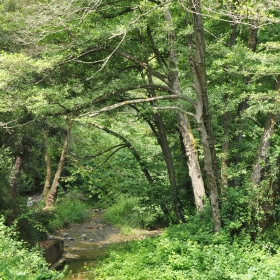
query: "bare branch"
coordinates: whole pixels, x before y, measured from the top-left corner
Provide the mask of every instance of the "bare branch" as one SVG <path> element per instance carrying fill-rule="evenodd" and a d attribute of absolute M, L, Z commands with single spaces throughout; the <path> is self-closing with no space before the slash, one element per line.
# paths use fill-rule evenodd
<path fill-rule="evenodd" d="M 122 37 L 120 41 L 116 47 L 116 48 L 113 49 L 109 55 L 109 56 L 106 57 L 104 62 L 100 68 L 90 77 L 89 77 L 85 80 L 89 80 L 91 79 L 98 73 L 103 70 L 106 65 L 111 57 L 112 57 L 115 52 L 117 52 L 123 41 L 125 40 L 127 32 L 124 32 Z"/>
<path fill-rule="evenodd" d="M 140 85 L 119 89 L 115 91 L 108 93 L 102 96 L 98 97 L 91 101 L 91 103 L 95 104 L 106 100 L 111 96 L 128 91 L 142 88 L 147 89 L 152 89 L 166 92 L 171 94 L 172 96 L 175 95 L 175 92 L 170 88 L 166 86 L 154 84 L 143 84 L 145 85 Z M 196 103 L 193 99 L 186 96 L 180 95 L 176 96 L 178 97 L 172 97 L 168 96 L 171 98 L 179 98 L 183 99 L 187 101 L 195 107 L 196 107 Z M 162 97 L 158 97 L 159 99 Z"/>
<path fill-rule="evenodd" d="M 188 112 L 179 107 L 171 106 L 166 106 L 162 107 L 153 107 L 154 110 L 177 110 L 184 114 L 194 117 L 196 120 L 196 115 L 190 112 Z"/>
<path fill-rule="evenodd" d="M 189 101 L 189 98 L 181 95 L 170 95 L 166 96 L 161 96 L 148 98 L 138 99 L 129 100 L 114 104 L 114 105 L 109 106 L 105 107 L 100 110 L 94 112 L 90 112 L 83 114 L 82 114 L 77 117 L 82 117 L 86 116 L 89 117 L 93 117 L 98 115 L 104 112 L 110 111 L 123 106 L 131 104 L 147 102 L 158 100 L 171 99 L 182 99 L 188 101 Z M 191 115 L 194 116 L 194 114 Z"/>

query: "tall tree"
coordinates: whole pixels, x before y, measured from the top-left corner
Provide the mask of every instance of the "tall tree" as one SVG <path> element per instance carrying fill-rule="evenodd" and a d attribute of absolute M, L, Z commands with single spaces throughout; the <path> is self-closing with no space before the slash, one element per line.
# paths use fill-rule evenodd
<path fill-rule="evenodd" d="M 205 197 L 205 191 L 203 179 L 201 172 L 200 167 L 198 160 L 198 154 L 196 149 L 196 145 L 189 121 L 187 115 L 180 112 L 176 114 L 179 126 L 179 127 L 183 140 L 188 162 L 187 161 L 190 176 L 192 183 L 196 206 L 198 211 L 204 210 L 204 204 L 203 200 Z M 170 62 L 169 67 L 169 78 L 174 94 L 181 95 L 181 91 L 180 87 L 179 80 L 178 58 L 176 50 L 176 35 L 174 30 L 168 33 L 170 47 L 169 48 L 169 58 Z M 170 9 L 167 7 L 165 11 L 165 19 L 169 26 L 172 26 L 173 23 L 172 16 Z"/>

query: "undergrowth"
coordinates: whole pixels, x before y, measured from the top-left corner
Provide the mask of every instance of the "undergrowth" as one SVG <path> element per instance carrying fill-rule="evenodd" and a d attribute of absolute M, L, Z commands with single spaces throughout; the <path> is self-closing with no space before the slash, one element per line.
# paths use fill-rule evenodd
<path fill-rule="evenodd" d="M 142 228 L 153 227 L 163 214 L 160 208 L 155 205 L 144 205 L 139 197 L 135 197 L 123 195 L 120 195 L 113 205 L 106 210 L 104 217 L 107 221 L 117 226 L 120 225 L 123 227 Z"/>
<path fill-rule="evenodd" d="M 167 280 L 180 280 L 226 280 L 230 279 L 239 280 L 280 279 L 280 269 L 279 265 L 280 257 L 280 252 L 278 246 L 263 240 L 259 240 L 252 242 L 250 236 L 242 233 L 237 237 L 233 237 L 222 231 L 217 234 L 213 234 L 211 228 L 205 223 L 197 217 L 190 217 L 187 223 L 178 225 L 171 226 L 159 237 L 128 243 L 118 247 L 112 250 L 109 257 L 102 262 L 99 267 L 94 269 L 95 279 L 140 280 L 158 280 L 162 279 Z"/>
<path fill-rule="evenodd" d="M 48 226 L 48 230 L 51 232 L 64 227 L 72 223 L 81 223 L 88 217 L 87 206 L 82 200 L 77 199 L 77 197 L 75 193 L 70 193 L 60 200 L 59 199 L 56 203 L 56 208 L 54 212 L 54 217 L 50 222 Z"/>
<path fill-rule="evenodd" d="M 31 249 L 27 248 L 27 244 L 21 241 L 17 240 L 17 234 L 15 228 L 10 228 L 4 225 L 4 218 L 0 216 L 0 280 L 7 280 L 11 279 L 16 280 L 35 280 L 60 279 L 64 278 L 65 271 L 61 272 L 56 272 L 58 271 L 48 269 L 48 265 L 44 259 L 42 251 L 37 247 Z"/>

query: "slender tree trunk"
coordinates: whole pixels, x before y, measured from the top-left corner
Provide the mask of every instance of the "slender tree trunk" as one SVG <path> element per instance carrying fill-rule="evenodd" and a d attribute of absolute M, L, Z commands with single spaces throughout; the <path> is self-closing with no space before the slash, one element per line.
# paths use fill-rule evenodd
<path fill-rule="evenodd" d="M 14 167 L 13 176 L 11 180 L 10 187 L 10 198 L 13 200 L 11 201 L 15 201 L 17 193 L 18 177 L 20 170 L 22 166 L 22 157 L 19 155 L 17 155 Z"/>
<path fill-rule="evenodd" d="M 229 149 L 230 145 L 229 140 L 230 136 L 229 131 L 229 126 L 230 112 L 226 112 L 223 116 L 223 141 L 222 148 L 221 167 L 221 184 L 223 189 L 229 188 L 228 187 L 228 180 L 227 171 L 228 165 Z"/>
<path fill-rule="evenodd" d="M 47 193 L 46 202 L 45 208 L 52 208 L 54 205 L 55 199 L 56 197 L 59 184 L 59 182 L 65 161 L 66 157 L 66 155 L 70 140 L 70 133 L 73 121 L 73 120 L 69 118 L 68 121 L 67 135 L 66 135 L 64 143 L 62 150 L 60 159 L 56 173 L 53 180 L 52 185 L 48 194 Z"/>
<path fill-rule="evenodd" d="M 203 102 L 203 118 L 204 124 L 208 137 L 209 149 L 210 147 L 212 162 L 212 167 L 215 178 L 216 183 L 219 183 L 219 170 L 215 147 L 214 144 L 214 137 L 212 125 L 211 120 L 211 114 L 209 108 L 209 104 L 207 90 L 208 84 L 207 86 L 206 64 L 205 65 L 206 50 L 204 32 L 204 27 L 203 22 L 200 5 L 200 0 L 191 0 L 191 4 L 193 12 L 193 22 L 195 42 L 195 57 L 190 56 L 192 63 L 190 63 L 192 71 L 193 76 L 195 75 L 197 77 L 196 79 L 199 84 L 199 88 L 195 82 L 195 87 L 196 91 L 198 90 Z"/>
<path fill-rule="evenodd" d="M 119 134 L 109 129 L 95 123 L 93 123 L 91 122 L 90 124 L 112 135 L 113 135 L 122 141 L 130 150 L 130 151 L 133 155 L 140 166 L 142 171 L 144 174 L 149 184 L 153 184 L 153 180 L 148 170 L 142 160 L 139 154 L 133 146 L 126 138 Z"/>
<path fill-rule="evenodd" d="M 221 168 L 221 182 L 222 190 L 228 188 L 228 176 L 227 171 L 229 158 L 230 140 L 230 135 L 229 126 L 232 116 L 233 115 L 229 112 L 225 112 L 223 115 L 222 119 L 223 129 L 223 142 L 222 147 Z M 228 45 L 230 49 L 236 44 L 237 32 L 237 24 L 233 22 L 231 25 L 231 30 Z M 227 93 L 224 97 L 224 102 L 226 105 L 228 101 L 228 97 Z"/>
<path fill-rule="evenodd" d="M 209 104 L 207 92 L 206 70 L 205 59 L 206 54 L 203 22 L 201 13 L 200 2 L 199 0 L 190 0 L 193 13 L 193 20 L 195 43 L 195 57 L 192 53 L 192 42 L 190 46 L 191 53 L 189 59 L 191 69 L 194 82 L 193 86 L 196 92 L 197 97 L 196 116 L 198 127 L 201 137 L 202 145 L 204 156 L 205 169 L 209 186 L 209 194 L 214 224 L 214 232 L 218 232 L 221 227 L 221 221 L 218 196 L 218 187 L 217 185 L 219 181 L 218 163 L 214 145 L 214 137 L 211 122 L 211 116 L 209 110 Z"/>
<path fill-rule="evenodd" d="M 267 158 L 267 153 L 270 146 L 270 140 L 274 132 L 276 124 L 280 118 L 280 114 L 270 114 L 267 118 L 263 133 L 261 137 L 256 157 L 253 166 L 252 172 L 249 180 L 253 183 L 253 188 L 259 188 L 261 184 L 262 179 L 269 179 L 264 177 L 264 170 L 266 166 Z M 269 190 L 268 186 L 264 185 L 259 191 L 260 195 L 266 197 L 260 201 L 260 205 L 257 205 L 257 207 L 261 207 L 264 213 L 264 216 L 258 223 L 263 233 L 271 220 L 271 212 L 275 206 L 275 198 L 277 194 L 277 191 L 275 187 L 273 187 L 273 181 L 271 177 L 270 182 Z M 277 90 L 280 95 L 280 74 L 278 77 Z"/>
<path fill-rule="evenodd" d="M 277 122 L 279 118 L 279 115 L 275 115 L 271 114 L 267 119 L 262 136 L 260 142 L 256 158 L 254 163 L 252 172 L 250 178 L 250 180 L 254 185 L 256 187 L 260 184 L 262 176 L 262 172 L 265 166 L 265 163 L 267 159 L 267 153 L 268 149 L 270 146 L 270 139 L 274 132 L 274 129 Z"/>
<path fill-rule="evenodd" d="M 179 128 L 182 136 L 186 154 L 188 159 L 189 176 L 190 176 L 192 183 L 196 206 L 198 212 L 204 209 L 204 205 L 205 189 L 200 167 L 198 160 L 198 156 L 194 139 L 189 121 L 186 115 L 178 112 L 177 119 L 179 124 Z M 176 42 L 176 37 L 175 32 L 169 32 L 170 52 L 169 56 L 170 62 L 170 67 L 169 76 L 170 82 L 172 86 L 172 90 L 179 96 L 181 92 L 179 81 L 178 70 L 178 64 L 177 53 L 175 49 L 174 43 Z M 166 9 L 165 14 L 165 20 L 171 24 L 172 24 L 172 17 L 170 9 Z"/>
<path fill-rule="evenodd" d="M 182 217 L 181 212 L 179 205 L 180 205 L 179 201 L 176 177 L 173 159 L 166 133 L 163 121 L 160 113 L 157 112 L 153 114 L 154 121 L 158 131 L 158 142 L 162 150 L 168 173 L 170 185 L 171 185 L 172 196 L 174 203 L 174 209 L 178 222 L 182 221 Z M 159 64 L 164 68 L 164 62 L 161 58 L 159 53 L 155 47 L 150 28 L 147 26 L 147 33 L 151 43 L 153 49 L 156 55 Z M 146 73 L 148 80 L 149 84 L 153 84 L 153 79 L 150 70 L 147 70 Z M 156 97 L 156 93 L 154 89 L 148 89 L 147 92 L 150 97 Z M 150 65 L 147 56 L 145 60 L 146 65 Z M 139 35 L 141 42 L 143 42 L 141 31 Z M 150 103 L 153 106 L 158 103 L 155 101 Z M 143 79 L 145 79 L 144 75 L 142 74 Z M 143 43 L 142 44 L 143 48 L 145 48 Z"/>
<path fill-rule="evenodd" d="M 249 29 L 248 44 L 248 48 L 252 50 L 254 52 L 256 51 L 257 43 L 257 34 L 258 32 L 257 23 L 258 25 L 257 21 L 253 21 L 252 20 L 251 25 Z"/>
<path fill-rule="evenodd" d="M 166 165 L 172 192 L 175 206 L 175 210 L 176 216 L 178 221 L 182 221 L 181 212 L 179 208 L 179 202 L 177 186 L 175 170 L 172 155 L 167 137 L 165 129 L 162 118 L 159 112 L 156 112 L 153 116 L 158 132 L 159 139 L 159 143 L 161 147 L 163 155 Z M 151 96 L 156 96 L 155 91 L 153 91 Z M 152 83 L 152 79 L 150 75 L 149 80 L 149 82 Z"/>
<path fill-rule="evenodd" d="M 44 129 L 43 133 L 45 146 L 45 155 L 46 171 L 46 175 L 45 182 L 43 190 L 43 196 L 46 197 L 50 190 L 51 184 L 51 167 L 50 158 L 48 150 L 48 145 L 47 141 L 48 135 L 47 137 L 47 133 Z"/>

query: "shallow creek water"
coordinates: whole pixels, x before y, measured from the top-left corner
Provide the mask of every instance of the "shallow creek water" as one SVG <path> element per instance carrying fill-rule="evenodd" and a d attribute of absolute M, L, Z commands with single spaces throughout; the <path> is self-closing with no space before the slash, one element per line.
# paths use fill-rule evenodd
<path fill-rule="evenodd" d="M 103 210 L 99 209 L 89 210 L 90 216 L 86 221 L 80 224 L 71 224 L 66 228 L 55 233 L 55 237 L 60 237 L 66 234 L 69 236 L 69 240 L 66 239 L 64 243 L 64 257 L 66 258 L 66 262 L 72 272 L 70 276 L 65 279 L 92 279 L 89 272 L 87 272 L 85 266 L 94 266 L 106 256 L 109 247 L 113 245 L 131 240 L 136 240 L 160 234 L 161 230 L 151 231 L 144 230 L 134 231 L 133 235 L 128 236 L 120 233 L 120 230 L 105 222 L 103 218 Z M 86 239 L 83 240 L 84 235 L 86 235 Z"/>

